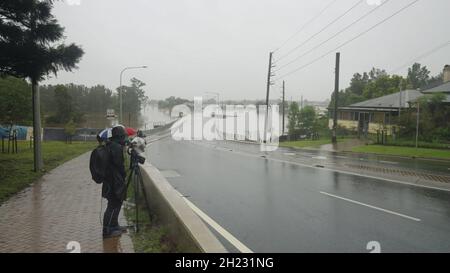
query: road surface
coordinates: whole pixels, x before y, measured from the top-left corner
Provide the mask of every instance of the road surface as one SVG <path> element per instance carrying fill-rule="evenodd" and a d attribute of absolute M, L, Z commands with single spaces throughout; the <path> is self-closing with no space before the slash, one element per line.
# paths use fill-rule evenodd
<path fill-rule="evenodd" d="M 445 188 L 439 189 L 411 185 L 344 172 L 337 172 L 304 164 L 290 158 L 295 156 L 282 149 L 274 154 L 263 157 L 250 145 L 197 141 L 174 141 L 169 137 L 150 143 L 147 152 L 150 162 L 162 171 L 172 185 L 198 209 L 228 233 L 215 232 L 228 249 L 234 253 L 244 250 L 229 241 L 234 238 L 252 252 L 367 252 L 368 242 L 374 242 L 381 247 L 381 252 L 450 252 L 450 191 Z M 437 168 L 441 174 L 446 174 L 445 163 L 439 163 L 425 169 Z M 309 160 L 324 160 L 322 156 L 309 153 Z M 391 165 L 396 163 L 373 160 L 373 164 Z M 354 159 L 332 157 L 332 161 L 346 161 Z M 401 161 L 395 164 L 407 164 Z"/>

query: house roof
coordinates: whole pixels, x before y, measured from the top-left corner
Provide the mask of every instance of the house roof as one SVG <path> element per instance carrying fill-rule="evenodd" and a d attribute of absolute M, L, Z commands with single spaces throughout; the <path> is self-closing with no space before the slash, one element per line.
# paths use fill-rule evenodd
<path fill-rule="evenodd" d="M 353 104 L 345 108 L 361 108 L 368 109 L 366 108 L 387 109 L 397 109 L 400 107 L 405 108 L 409 108 L 409 102 L 413 101 L 424 95 L 420 91 L 414 90 L 407 90 L 395 93 L 377 98 L 368 100 L 361 102 Z M 400 98 L 400 92 L 401 94 L 401 101 Z"/>
<path fill-rule="evenodd" d="M 424 90 L 422 92 L 426 94 L 433 93 L 450 93 L 450 82 L 446 82 L 446 83 L 440 85 L 436 87 Z"/>

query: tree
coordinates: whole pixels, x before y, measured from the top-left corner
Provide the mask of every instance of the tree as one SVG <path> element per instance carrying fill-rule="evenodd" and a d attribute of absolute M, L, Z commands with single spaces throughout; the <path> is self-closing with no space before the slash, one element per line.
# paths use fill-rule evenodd
<path fill-rule="evenodd" d="M 299 129 L 298 123 L 300 112 L 299 106 L 297 102 L 293 102 L 289 104 L 288 119 L 288 129 L 289 135 L 297 135 L 299 132 L 300 127 Z"/>
<path fill-rule="evenodd" d="M 300 133 L 306 135 L 313 133 L 316 128 L 317 121 L 316 112 L 313 106 L 308 105 L 302 108 L 299 113 L 298 120 L 298 124 L 300 129 Z"/>
<path fill-rule="evenodd" d="M 25 125 L 31 124 L 32 115 L 31 108 L 31 95 L 29 91 L 29 87 L 28 83 L 24 80 L 9 76 L 2 79 L 0 79 L 0 123 L 14 124 L 21 123 Z"/>
<path fill-rule="evenodd" d="M 369 81 L 374 81 L 381 77 L 386 76 L 387 74 L 385 70 L 376 68 L 372 68 L 372 70 L 368 73 L 369 77 Z"/>
<path fill-rule="evenodd" d="M 136 124 L 141 111 L 144 105 L 147 103 L 148 99 L 143 88 L 146 84 L 138 79 L 136 78 L 131 78 L 131 86 L 122 86 L 122 101 L 123 105 L 124 113 L 128 113 L 128 120 L 125 115 L 122 122 L 127 121 L 129 123 L 134 122 Z M 132 124 L 128 124 L 129 127 Z M 133 118 L 131 121 L 131 117 Z"/>
<path fill-rule="evenodd" d="M 414 63 L 411 68 L 408 69 L 408 74 L 407 78 L 408 86 L 409 88 L 416 89 L 421 88 L 427 85 L 430 78 L 429 73 L 430 75 L 430 72 L 427 68 L 426 66 L 422 66 L 418 63 Z"/>
<path fill-rule="evenodd" d="M 170 110 L 174 107 L 185 103 L 189 103 L 190 101 L 186 99 L 182 99 L 182 98 L 171 96 L 171 97 L 164 99 L 166 100 L 160 101 L 158 103 L 158 107 L 161 109 L 165 109 Z M 265 105 L 265 102 L 261 101 L 261 105 Z M 257 105 L 258 107 L 258 104 Z"/>
<path fill-rule="evenodd" d="M 72 137 L 75 135 L 76 131 L 76 125 L 74 121 L 72 120 L 71 120 L 65 124 L 64 131 L 66 135 L 66 142 L 72 144 Z"/>
<path fill-rule="evenodd" d="M 378 77 L 374 80 L 368 83 L 364 90 L 363 95 L 365 99 L 369 99 L 376 98 L 394 93 L 400 91 L 400 87 L 403 79 L 401 76 L 393 75 L 394 76 L 387 75 L 383 75 Z"/>
<path fill-rule="evenodd" d="M 70 121 L 74 121 L 72 119 L 73 113 L 73 109 L 72 104 L 73 106 L 72 98 L 68 92 L 68 90 L 65 86 L 61 85 L 59 85 L 55 88 L 54 93 L 55 101 L 57 108 L 57 110 L 55 114 L 56 120 L 60 123 L 66 123 Z"/>
<path fill-rule="evenodd" d="M 442 72 L 437 75 L 432 77 L 428 80 L 428 87 L 431 88 L 432 88 L 439 85 L 443 84 L 443 72 Z"/>
<path fill-rule="evenodd" d="M 351 80 L 349 88 L 348 87 L 347 92 L 349 92 L 355 95 L 362 96 L 363 94 L 364 89 L 368 83 L 369 81 L 369 76 L 365 71 L 362 75 L 358 73 L 354 74 L 352 79 Z"/>
<path fill-rule="evenodd" d="M 41 138 L 40 103 L 38 83 L 50 74 L 56 75 L 59 70 L 63 69 L 67 71 L 72 71 L 80 60 L 83 54 L 83 50 L 78 46 L 74 44 L 66 45 L 62 43 L 58 43 L 63 37 L 64 28 L 60 26 L 55 18 L 51 13 L 53 6 L 53 0 L 2 0 L 0 3 L 0 74 L 15 76 L 21 78 L 28 78 L 31 82 L 33 109 L 34 163 L 34 170 L 39 172 L 43 167 L 41 148 Z"/>
<path fill-rule="evenodd" d="M 420 106 L 419 125 L 419 136 L 421 140 L 431 142 L 435 141 L 438 142 L 450 142 L 450 106 L 442 102 L 447 98 L 444 94 L 436 93 L 438 94 L 426 95 L 418 99 L 418 102 Z M 408 137 L 415 136 L 416 132 L 417 109 L 415 104 L 413 108 L 409 109 L 409 114 L 401 116 L 399 123 L 402 128 L 401 132 L 403 137 Z"/>

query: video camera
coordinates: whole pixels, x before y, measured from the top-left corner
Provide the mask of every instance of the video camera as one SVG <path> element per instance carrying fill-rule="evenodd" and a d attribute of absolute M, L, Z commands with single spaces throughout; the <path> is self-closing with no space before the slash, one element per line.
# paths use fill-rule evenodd
<path fill-rule="evenodd" d="M 138 163 L 140 164 L 144 164 L 146 159 L 146 158 L 140 155 L 133 146 L 134 145 L 130 145 L 127 150 L 127 153 L 130 155 L 131 161 L 132 166 Z"/>

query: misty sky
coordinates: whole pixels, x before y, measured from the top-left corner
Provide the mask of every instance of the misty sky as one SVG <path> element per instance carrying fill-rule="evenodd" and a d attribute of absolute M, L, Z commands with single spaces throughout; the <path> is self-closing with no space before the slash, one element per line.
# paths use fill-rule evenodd
<path fill-rule="evenodd" d="M 123 75 L 126 84 L 132 76 L 145 82 L 147 95 L 152 99 L 162 99 L 172 95 L 190 99 L 206 92 L 219 92 L 223 99 L 264 99 L 265 93 L 269 52 L 278 48 L 304 24 L 310 20 L 332 0 L 111 0 L 67 0 L 55 4 L 54 14 L 66 30 L 66 42 L 75 42 L 83 47 L 85 54 L 77 70 L 70 73 L 62 72 L 44 83 L 73 83 L 89 85 L 102 84 L 112 89 L 119 87 L 119 76 L 121 69 L 127 66 L 148 65 L 146 70 L 130 70 Z M 450 40 L 450 27 L 448 23 L 450 0 L 421 0 L 392 19 L 341 49 L 341 89 L 347 86 L 352 75 L 356 72 L 369 71 L 373 66 L 391 71 L 405 64 L 412 64 L 416 57 Z M 333 53 L 302 70 L 286 77 L 287 99 L 299 100 L 302 94 L 307 100 L 323 100 L 329 98 L 334 86 L 334 63 L 335 57 Z M 392 0 L 351 28 L 301 59 L 277 72 L 276 78 L 306 64 L 376 24 L 414 0 Z M 325 13 L 276 52 L 274 56 L 275 60 L 316 33 L 355 4 L 359 0 L 338 0 Z M 278 62 L 278 66 L 288 62 L 319 44 L 376 6 L 367 3 L 378 1 L 367 0 L 329 28 L 293 53 Z M 446 64 L 450 64 L 450 45 L 418 62 L 426 64 L 433 74 L 439 73 Z M 281 82 L 279 79 L 271 91 L 271 99 L 280 98 Z M 407 67 L 396 72 L 405 75 Z"/>

